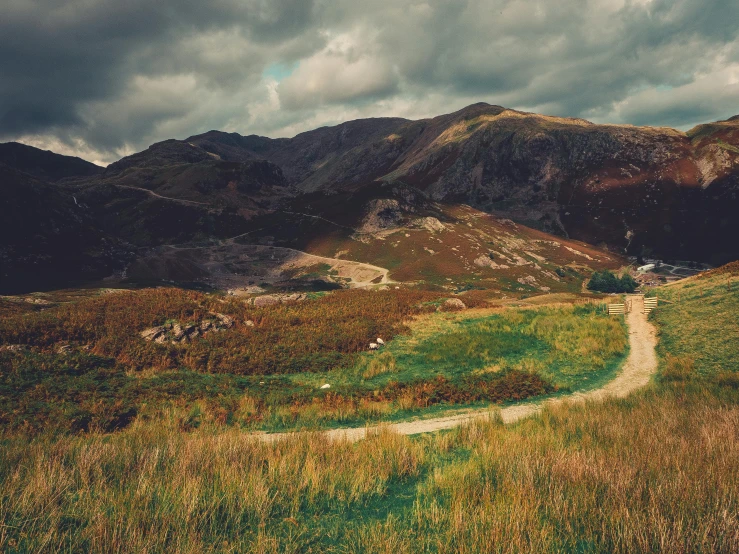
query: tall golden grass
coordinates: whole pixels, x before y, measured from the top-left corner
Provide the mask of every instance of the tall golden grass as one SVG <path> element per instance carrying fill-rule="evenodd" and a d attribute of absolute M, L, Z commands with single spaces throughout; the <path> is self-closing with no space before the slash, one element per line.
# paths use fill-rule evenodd
<path fill-rule="evenodd" d="M 559 407 L 509 429 L 495 421 L 479 423 L 445 434 L 412 439 L 384 431 L 360 443 L 329 442 L 319 435 L 303 435 L 275 444 L 265 444 L 236 431 L 206 427 L 184 434 L 175 427 L 138 423 L 115 435 L 7 441 L 0 454 L 0 549 L 4 551 L 83 552 L 421 552 L 735 552 L 739 550 L 739 408 L 704 389 L 695 387 L 689 395 L 652 390 L 631 399 L 584 407 Z"/>
<path fill-rule="evenodd" d="M 235 429 L 206 424 L 184 434 L 176 418 L 151 422 L 136 420 L 128 429 L 114 434 L 4 439 L 0 453 L 0 552 L 177 552 L 188 553 L 243 552 L 385 552 L 389 553 L 568 552 L 739 552 L 739 390 L 731 382 L 704 376 L 729 374 L 737 343 L 716 341 L 708 334 L 689 338 L 695 355 L 683 352 L 663 361 L 663 379 L 630 398 L 588 405 L 548 407 L 540 416 L 506 428 L 496 419 L 440 434 L 411 439 L 383 430 L 360 443 L 332 442 L 317 434 L 306 434 L 268 445 Z M 677 341 L 692 310 L 705 303 L 684 303 L 658 314 L 662 340 Z M 701 322 L 701 329 L 717 334 L 734 315 L 727 311 Z M 713 345 L 712 359 L 697 355 L 706 343 Z M 238 408 L 248 415 L 255 407 L 247 400 Z"/>

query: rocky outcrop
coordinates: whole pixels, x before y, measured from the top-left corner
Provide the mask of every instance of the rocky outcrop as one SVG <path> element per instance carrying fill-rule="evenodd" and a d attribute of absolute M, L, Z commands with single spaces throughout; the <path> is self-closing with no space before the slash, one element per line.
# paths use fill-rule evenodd
<path fill-rule="evenodd" d="M 220 331 L 232 328 L 235 323 L 234 319 L 230 316 L 221 313 L 211 312 L 212 319 L 204 319 L 199 322 L 190 322 L 183 324 L 176 322 L 169 322 L 163 325 L 146 329 L 139 334 L 144 340 L 161 344 L 166 343 L 181 343 L 188 342 L 208 333 Z"/>
<path fill-rule="evenodd" d="M 438 218 L 428 216 L 427 217 L 419 218 L 412 222 L 411 226 L 427 230 L 433 233 L 441 232 L 447 229 L 445 226 Z"/>
<path fill-rule="evenodd" d="M 403 221 L 403 211 L 398 200 L 392 199 L 377 199 L 369 202 L 366 213 L 357 231 L 365 234 L 378 232 L 396 227 Z"/>
<path fill-rule="evenodd" d="M 298 302 L 307 299 L 307 295 L 302 293 L 293 293 L 291 294 L 273 294 L 258 296 L 247 300 L 247 303 L 257 307 L 265 307 L 278 304 L 294 302 Z"/>

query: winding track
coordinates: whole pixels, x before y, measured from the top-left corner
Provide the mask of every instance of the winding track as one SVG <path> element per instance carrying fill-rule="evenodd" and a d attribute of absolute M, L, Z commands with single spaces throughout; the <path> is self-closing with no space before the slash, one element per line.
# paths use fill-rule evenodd
<path fill-rule="evenodd" d="M 504 423 L 508 424 L 538 414 L 544 407 L 565 403 L 583 403 L 589 401 L 601 401 L 609 397 L 621 398 L 647 385 L 657 367 L 655 348 L 657 342 L 656 331 L 643 312 L 643 296 L 631 296 L 632 310 L 627 317 L 630 351 L 624 366 L 616 377 L 601 388 L 535 403 L 509 406 L 501 409 L 500 414 Z M 387 424 L 382 426 L 400 434 L 409 435 L 436 431 L 453 428 L 473 420 L 490 417 L 492 411 L 486 408 L 446 417 Z M 329 440 L 347 440 L 353 442 L 364 439 L 368 433 L 376 432 L 381 426 L 370 426 L 359 428 L 334 429 L 321 432 Z M 277 433 L 271 434 L 261 433 L 253 435 L 266 442 L 273 442 L 297 434 L 295 433 Z"/>

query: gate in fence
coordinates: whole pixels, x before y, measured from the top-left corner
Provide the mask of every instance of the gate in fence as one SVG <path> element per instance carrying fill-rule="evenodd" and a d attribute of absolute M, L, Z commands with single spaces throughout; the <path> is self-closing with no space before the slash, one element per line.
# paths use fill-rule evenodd
<path fill-rule="evenodd" d="M 622 303 L 623 304 L 608 304 L 607 309 L 608 307 L 608 315 L 617 314 L 627 314 L 627 305 Z"/>
<path fill-rule="evenodd" d="M 632 300 L 628 299 L 624 303 L 618 304 L 607 304 L 607 310 L 609 315 L 617 314 L 618 315 L 626 314 L 632 311 Z M 644 313 L 647 314 L 657 307 L 658 303 L 658 299 L 655 295 L 655 297 L 644 298 Z"/>
<path fill-rule="evenodd" d="M 647 298 L 644 299 L 644 312 L 645 314 L 649 314 L 652 310 L 656 308 L 658 304 L 658 299 L 655 295 L 655 297 L 651 297 Z"/>

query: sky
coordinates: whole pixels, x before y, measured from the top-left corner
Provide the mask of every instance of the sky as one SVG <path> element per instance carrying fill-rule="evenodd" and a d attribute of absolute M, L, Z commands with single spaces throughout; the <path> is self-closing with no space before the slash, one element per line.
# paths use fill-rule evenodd
<path fill-rule="evenodd" d="M 0 141 L 17 141 L 106 164 L 167 138 L 183 138 L 212 129 L 280 137 L 357 118 L 387 116 L 415 119 L 448 113 L 480 101 L 550 115 L 580 117 L 596 122 L 688 128 L 702 122 L 724 119 L 739 113 L 739 0 L 88 0 L 4 0 L 0 20 Z"/>

